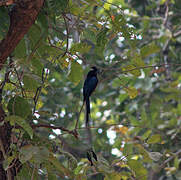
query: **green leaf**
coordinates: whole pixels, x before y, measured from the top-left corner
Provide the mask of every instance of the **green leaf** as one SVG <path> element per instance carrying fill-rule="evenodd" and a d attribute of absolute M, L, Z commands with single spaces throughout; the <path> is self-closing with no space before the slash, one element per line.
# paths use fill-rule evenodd
<path fill-rule="evenodd" d="M 76 85 L 79 83 L 83 76 L 83 71 L 82 67 L 78 62 L 72 61 L 71 63 L 71 67 L 70 71 L 68 75 L 68 77 L 70 80 L 71 81 Z"/>
<path fill-rule="evenodd" d="M 49 158 L 49 150 L 47 148 L 42 146 L 43 147 L 39 146 L 37 151 L 38 152 L 34 153 L 33 158 L 33 162 L 34 160 L 36 164 L 40 164 L 45 161 Z"/>
<path fill-rule="evenodd" d="M 153 42 L 149 44 L 144 46 L 144 47 L 141 48 L 141 55 L 143 59 L 147 57 L 152 54 L 157 53 L 160 51 L 160 47 L 159 47 L 154 43 L 156 42 Z"/>
<path fill-rule="evenodd" d="M 31 63 L 33 67 L 34 72 L 39 76 L 41 77 L 42 75 L 43 68 L 44 66 L 43 65 L 38 58 L 32 58 L 31 61 Z"/>
<path fill-rule="evenodd" d="M 87 45 L 89 44 L 83 43 L 75 43 L 77 44 L 73 44 L 70 50 L 71 53 L 73 54 L 77 52 L 82 53 L 80 54 L 87 53 L 88 53 L 91 47 L 92 46 Z"/>
<path fill-rule="evenodd" d="M 181 161 L 180 159 L 177 158 L 179 157 L 175 157 L 174 162 L 174 166 L 177 170 L 179 167 L 179 165 Z"/>
<path fill-rule="evenodd" d="M 8 116 L 4 119 L 6 119 L 7 122 L 8 120 L 11 124 L 15 124 L 16 123 L 22 127 L 29 135 L 32 140 L 33 136 L 33 131 L 31 127 L 26 120 L 25 121 L 22 117 L 14 115 L 10 115 L 12 116 Z"/>
<path fill-rule="evenodd" d="M 39 40 L 41 36 L 41 29 L 37 24 L 33 24 L 35 25 L 32 25 L 28 32 L 28 34 L 27 34 L 30 41 L 31 47 L 32 48 L 36 48 L 34 47 Z"/>
<path fill-rule="evenodd" d="M 148 138 L 152 132 L 153 131 L 149 130 L 145 132 L 141 137 L 142 140 L 144 140 Z"/>
<path fill-rule="evenodd" d="M 110 9 L 111 4 L 113 2 L 113 0 L 107 0 L 107 2 L 105 2 L 105 4 L 104 4 L 104 9 L 109 10 Z M 108 2 L 108 3 L 107 3 Z"/>
<path fill-rule="evenodd" d="M 70 170 L 69 172 L 69 169 L 65 168 L 58 160 L 59 159 L 55 158 L 52 154 L 50 154 L 49 159 L 50 162 L 54 165 L 57 170 L 64 174 L 64 175 L 69 177 L 72 178 L 72 174 Z"/>
<path fill-rule="evenodd" d="M 127 93 L 131 99 L 133 99 L 138 95 L 138 91 L 136 90 L 137 89 L 131 86 L 123 89 L 127 92 Z"/>
<path fill-rule="evenodd" d="M 137 67 L 144 67 L 145 65 L 145 64 L 142 59 L 140 55 L 136 53 L 136 54 L 133 55 L 132 60 L 133 65 L 135 65 Z"/>
<path fill-rule="evenodd" d="M 100 47 L 104 48 L 106 44 L 108 41 L 107 35 L 106 35 L 109 30 L 108 28 L 103 28 L 97 35 L 97 46 Z"/>
<path fill-rule="evenodd" d="M 19 96 L 16 96 L 11 99 L 10 100 L 8 104 L 8 108 L 7 106 L 9 112 L 14 115 L 21 116 L 19 117 L 26 118 L 31 112 L 31 110 L 29 105 L 26 99 L 23 98 Z"/>
<path fill-rule="evenodd" d="M 57 180 L 56 174 L 54 172 L 54 168 L 52 164 L 47 161 L 46 160 L 45 165 L 47 171 L 48 177 L 46 178 L 53 180 Z"/>
<path fill-rule="evenodd" d="M 160 134 L 156 134 L 152 136 L 148 139 L 147 143 L 150 144 L 160 143 L 162 140 L 161 135 Z"/>
<path fill-rule="evenodd" d="M 114 172 L 114 173 L 109 174 L 105 176 L 104 180 L 120 180 L 122 176 L 119 174 Z"/>
<path fill-rule="evenodd" d="M 135 146 L 138 150 L 141 155 L 142 155 L 144 159 L 143 160 L 144 162 L 148 162 L 148 163 L 152 162 L 152 160 L 149 155 L 149 152 L 146 151 L 142 145 L 138 144 L 135 145 Z"/>
<path fill-rule="evenodd" d="M 27 75 L 24 75 L 23 80 L 25 90 L 32 91 L 36 91 L 37 89 L 38 85 L 37 81 L 33 78 Z"/>
<path fill-rule="evenodd" d="M 39 148 L 30 144 L 28 145 L 23 146 L 20 150 L 19 161 L 20 159 L 21 163 L 24 163 L 30 160 L 31 159 L 32 159 L 34 153 L 37 153 L 38 149 Z"/>
<path fill-rule="evenodd" d="M 124 146 L 123 151 L 123 153 L 129 160 L 131 156 L 128 156 L 132 154 L 133 150 L 133 144 L 126 143 Z"/>
<path fill-rule="evenodd" d="M 27 56 L 26 51 L 25 39 L 24 38 L 22 39 L 21 40 L 16 47 L 14 51 L 15 57 L 19 58 L 23 58 Z"/>
<path fill-rule="evenodd" d="M 136 160 L 131 159 L 131 160 L 128 161 L 128 164 L 130 168 L 134 171 L 136 175 L 136 179 L 143 180 L 147 180 L 147 171 L 141 163 L 142 162 L 140 162 Z"/>
<path fill-rule="evenodd" d="M 83 34 L 84 32 L 84 37 L 89 40 L 93 42 L 94 43 L 96 43 L 96 37 L 95 32 L 89 29 L 86 29 L 86 27 L 84 31 Z"/>
<path fill-rule="evenodd" d="M 140 69 L 136 69 L 138 68 L 134 65 L 128 65 L 122 68 L 123 73 L 129 73 L 137 77 L 141 75 L 141 73 Z"/>

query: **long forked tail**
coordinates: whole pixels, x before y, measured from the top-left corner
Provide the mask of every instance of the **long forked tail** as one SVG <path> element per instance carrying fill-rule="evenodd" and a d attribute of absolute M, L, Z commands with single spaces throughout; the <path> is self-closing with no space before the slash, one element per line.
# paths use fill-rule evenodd
<path fill-rule="evenodd" d="M 90 108 L 90 102 L 89 98 L 90 97 L 86 98 L 86 127 L 88 127 L 89 120 Z"/>

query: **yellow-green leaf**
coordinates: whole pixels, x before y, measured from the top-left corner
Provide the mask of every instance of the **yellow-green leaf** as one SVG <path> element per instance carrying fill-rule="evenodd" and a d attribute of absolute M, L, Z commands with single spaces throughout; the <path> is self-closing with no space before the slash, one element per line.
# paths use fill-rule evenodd
<path fill-rule="evenodd" d="M 112 0 L 107 0 L 108 3 L 105 2 L 104 7 L 104 9 L 109 10 L 112 2 L 114 1 Z"/>
<path fill-rule="evenodd" d="M 72 61 L 71 63 L 71 67 L 68 77 L 70 80 L 71 81 L 76 85 L 79 83 L 83 76 L 83 72 L 82 67 L 78 62 Z"/>
<path fill-rule="evenodd" d="M 160 143 L 162 140 L 161 135 L 160 134 L 156 134 L 152 136 L 148 139 L 147 143 L 150 144 Z"/>
<path fill-rule="evenodd" d="M 138 95 L 138 92 L 135 87 L 129 86 L 131 87 L 124 88 L 124 89 L 132 100 L 133 99 Z"/>
<path fill-rule="evenodd" d="M 131 159 L 131 160 L 128 161 L 128 164 L 130 168 L 134 171 L 136 175 L 136 179 L 143 180 L 147 180 L 147 172 L 146 168 L 143 168 L 145 167 L 141 164 L 142 163 L 136 160 Z"/>
<path fill-rule="evenodd" d="M 144 47 L 141 48 L 141 55 L 143 59 L 147 57 L 152 54 L 156 53 L 160 51 L 160 47 L 159 47 L 154 43 L 156 42 L 153 42 L 149 44 L 144 46 Z"/>
<path fill-rule="evenodd" d="M 131 75 L 137 76 L 137 77 L 141 75 L 141 73 L 140 69 L 137 69 L 137 67 L 131 64 L 132 65 L 128 65 L 122 68 L 122 71 L 128 73 L 133 74 Z"/>

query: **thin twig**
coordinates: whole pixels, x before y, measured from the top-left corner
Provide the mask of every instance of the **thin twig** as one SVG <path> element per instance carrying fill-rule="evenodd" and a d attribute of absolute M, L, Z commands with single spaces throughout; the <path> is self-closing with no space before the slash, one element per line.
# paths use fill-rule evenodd
<path fill-rule="evenodd" d="M 14 68 L 15 72 L 16 73 L 19 84 L 19 85 L 21 88 L 22 97 L 25 97 L 26 95 L 26 93 L 25 93 L 21 83 L 21 80 L 17 71 L 16 68 Z"/>
<path fill-rule="evenodd" d="M 78 134 L 73 130 L 69 130 L 63 127 L 59 126 L 54 126 L 46 124 L 34 124 L 33 123 L 32 128 L 36 129 L 35 128 L 41 127 L 53 129 L 59 129 L 73 135 L 74 137 L 78 138 Z"/>
<path fill-rule="evenodd" d="M 79 112 L 76 123 L 75 128 L 76 131 L 78 124 L 81 112 L 82 112 L 83 107 L 85 103 L 85 101 L 84 101 Z"/>
<path fill-rule="evenodd" d="M 174 152 L 173 156 L 170 157 L 162 163 L 159 167 L 160 168 L 157 168 L 156 172 L 158 172 L 162 170 L 166 165 L 168 163 L 171 161 L 177 156 L 181 154 L 181 149 L 179 150 L 175 153 Z"/>
<path fill-rule="evenodd" d="M 63 17 L 66 29 L 66 36 L 67 34 L 66 38 L 67 36 L 66 42 L 67 40 L 66 49 L 63 55 L 61 56 L 64 57 L 68 51 L 69 43 L 69 30 L 67 22 L 64 14 L 61 16 Z"/>

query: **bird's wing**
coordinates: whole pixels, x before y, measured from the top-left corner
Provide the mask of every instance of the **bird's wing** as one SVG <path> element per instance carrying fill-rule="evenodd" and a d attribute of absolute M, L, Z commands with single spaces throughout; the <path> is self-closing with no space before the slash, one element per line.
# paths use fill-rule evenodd
<path fill-rule="evenodd" d="M 97 85 L 98 81 L 97 77 L 94 76 L 92 77 L 88 79 L 87 78 L 84 84 L 83 91 L 84 98 L 89 97 L 95 89 Z"/>

